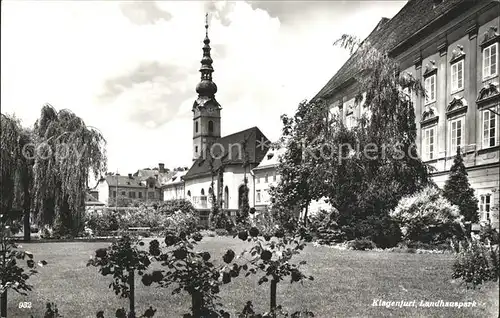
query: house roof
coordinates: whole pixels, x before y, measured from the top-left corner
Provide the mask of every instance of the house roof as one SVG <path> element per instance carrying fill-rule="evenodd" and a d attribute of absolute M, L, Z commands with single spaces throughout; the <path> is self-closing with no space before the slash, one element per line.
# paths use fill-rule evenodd
<path fill-rule="evenodd" d="M 279 158 L 286 152 L 286 148 L 280 148 L 274 149 L 270 148 L 267 152 L 263 159 L 257 167 L 252 170 L 257 170 L 275 167 L 279 164 Z"/>
<path fill-rule="evenodd" d="M 97 200 L 94 196 L 89 193 L 86 194 L 85 205 L 88 206 L 92 206 L 105 205 L 105 204 Z"/>
<path fill-rule="evenodd" d="M 377 49 L 390 51 L 399 45 L 407 41 L 424 27 L 435 21 L 461 4 L 468 5 L 473 5 L 480 0 L 444 0 L 437 4 L 435 0 L 411 0 L 391 19 L 383 18 L 363 42 L 368 42 Z M 356 61 L 363 58 L 359 50 L 357 50 L 318 93 L 313 99 L 324 98 L 328 98 L 331 94 L 345 83 L 352 79 L 360 70 Z"/>
<path fill-rule="evenodd" d="M 163 183 L 163 187 L 174 186 L 172 185 L 182 184 L 183 182 L 182 176 L 183 177 L 184 177 L 188 171 L 184 170 L 186 171 L 176 171 L 172 177 L 164 184 Z"/>
<path fill-rule="evenodd" d="M 136 172 L 133 176 L 137 178 L 141 181 L 144 181 L 152 177 L 157 178 L 158 183 L 158 187 L 168 182 L 175 173 L 173 171 L 169 171 L 160 173 L 158 169 L 141 169 Z"/>
<path fill-rule="evenodd" d="M 140 188 L 144 188 L 147 187 L 143 184 L 141 184 L 141 179 L 134 177 L 130 178 L 129 176 L 113 175 L 109 175 L 104 178 L 110 187 L 117 187 L 115 186 L 121 187 Z"/>
<path fill-rule="evenodd" d="M 213 165 L 213 169 L 216 170 L 220 168 L 222 164 L 227 165 L 242 165 L 244 161 L 245 145 L 246 143 L 246 151 L 249 165 L 255 165 L 261 162 L 265 155 L 270 145 L 269 139 L 262 133 L 258 127 L 254 127 L 220 138 L 212 148 L 212 155 L 214 156 Z M 201 157 L 195 161 L 183 178 L 188 179 L 203 175 L 210 174 L 211 170 L 209 156 L 209 152 L 205 158 Z"/>
<path fill-rule="evenodd" d="M 85 201 L 93 202 L 98 201 L 94 196 L 89 193 L 88 194 L 87 192 Z"/>

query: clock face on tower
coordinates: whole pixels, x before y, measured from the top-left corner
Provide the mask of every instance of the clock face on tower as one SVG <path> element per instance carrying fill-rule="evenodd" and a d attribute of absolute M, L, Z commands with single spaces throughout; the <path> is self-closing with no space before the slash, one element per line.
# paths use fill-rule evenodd
<path fill-rule="evenodd" d="M 216 112 L 216 108 L 212 107 L 208 107 L 207 110 L 208 113 L 211 114 L 215 113 Z"/>

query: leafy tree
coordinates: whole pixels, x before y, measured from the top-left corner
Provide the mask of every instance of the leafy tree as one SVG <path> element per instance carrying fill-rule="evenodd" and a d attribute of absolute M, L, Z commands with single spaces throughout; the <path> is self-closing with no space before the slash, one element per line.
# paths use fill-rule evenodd
<path fill-rule="evenodd" d="M 355 102 L 363 111 L 354 128 L 347 127 L 340 117 L 330 113 L 330 104 L 320 99 L 310 102 L 301 102 L 293 118 L 283 116 L 283 137 L 287 150 L 278 169 L 282 178 L 274 194 L 277 204 L 285 206 L 299 206 L 307 211 L 309 203 L 322 197 L 327 197 L 330 203 L 339 210 L 338 224 L 342 227 L 356 225 L 350 232 L 356 237 L 347 238 L 366 237 L 374 241 L 373 236 L 383 237 L 387 228 L 397 228 L 388 217 L 389 212 L 396 206 L 401 197 L 414 193 L 429 183 L 428 168 L 418 157 L 415 145 L 416 134 L 415 113 L 409 94 L 415 93 L 422 95 L 424 91 L 419 81 L 407 74 L 400 74 L 399 65 L 388 56 L 387 52 L 365 41 L 359 45 L 353 58 L 354 67 L 357 71 L 355 88 L 357 92 Z M 347 48 L 357 41 L 346 41 L 350 37 L 346 36 L 338 43 Z M 382 233 L 367 233 L 366 230 L 378 227 Z"/>
<path fill-rule="evenodd" d="M 272 196 L 278 209 L 284 209 L 289 213 L 297 209 L 301 210 L 305 210 L 304 221 L 307 222 L 307 210 L 312 200 L 321 198 L 325 192 L 324 184 L 329 178 L 328 170 L 324 170 L 324 165 L 321 156 L 310 156 L 307 151 L 316 147 L 326 141 L 326 123 L 324 119 L 327 109 L 325 103 L 308 103 L 304 101 L 299 104 L 297 111 L 292 117 L 283 114 L 281 118 L 283 123 L 282 136 L 280 142 L 287 150 L 281 158 L 276 172 L 281 176 L 278 186 L 269 190 Z"/>
<path fill-rule="evenodd" d="M 34 214 L 39 223 L 53 225 L 61 235 L 69 234 L 74 236 L 83 229 L 83 221 L 84 203 L 90 170 L 96 177 L 103 174 L 106 170 L 105 140 L 99 131 L 86 125 L 82 119 L 70 111 L 65 109 L 57 111 L 50 105 L 45 105 L 41 111 L 41 115 L 34 127 L 35 141 L 38 146 L 35 158 L 33 175 Z"/>
<path fill-rule="evenodd" d="M 216 267 L 212 261 L 210 253 L 201 251 L 195 249 L 196 244 L 202 240 L 203 236 L 193 228 L 182 226 L 168 230 L 165 237 L 164 243 L 154 240 L 150 242 L 149 250 L 151 254 L 166 270 L 158 270 L 143 275 L 143 283 L 148 286 L 154 283 L 166 288 L 175 285 L 172 294 L 183 292 L 189 293 L 191 300 L 191 313 L 187 313 L 182 317 L 193 317 L 197 318 L 206 317 L 229 317 L 229 314 L 220 308 L 221 305 L 216 302 L 219 298 L 220 286 L 227 282 L 224 277 L 221 278 L 221 271 L 220 267 Z"/>
<path fill-rule="evenodd" d="M 247 261 L 242 264 L 233 263 L 231 272 L 235 271 L 238 273 L 242 270 L 246 271 L 245 277 L 254 274 L 259 276 L 258 285 L 269 283 L 270 291 L 270 310 L 263 317 L 277 317 L 278 312 L 282 311 L 282 307 L 277 305 L 277 292 L 278 284 L 289 278 L 291 283 L 303 282 L 305 280 L 313 280 L 314 278 L 303 273 L 300 268 L 307 261 L 300 261 L 297 265 L 291 262 L 292 258 L 300 253 L 306 246 L 306 241 L 311 241 L 304 228 L 288 236 L 283 229 L 278 229 L 270 236 L 267 232 L 263 237 L 257 227 L 252 227 L 248 230 L 241 230 L 237 235 L 241 240 L 253 243 L 251 248 L 242 252 L 239 258 Z M 251 300 L 239 316 L 240 317 L 258 317 L 253 310 Z M 300 315 L 297 311 L 292 317 Z M 305 312 L 308 318 L 311 312 Z"/>
<path fill-rule="evenodd" d="M 125 236 L 118 241 L 114 243 L 108 248 L 100 248 L 95 251 L 95 256 L 87 262 L 87 266 L 92 266 L 99 267 L 100 273 L 104 276 L 113 275 L 113 281 L 109 286 L 118 296 L 129 299 L 129 310 L 127 315 L 125 309 L 118 309 L 115 316 L 126 318 L 136 318 L 135 299 L 135 274 L 142 276 L 142 281 L 144 285 L 148 285 L 148 280 L 152 278 L 143 272 L 149 268 L 151 263 L 150 258 L 150 254 L 146 251 L 140 249 L 140 246 L 144 246 L 143 242 L 131 237 Z M 155 311 L 150 307 L 142 317 L 153 317 Z"/>
<path fill-rule="evenodd" d="M 11 228 L 16 226 L 16 220 L 12 220 L 8 215 L 0 214 L 0 279 L 1 283 L 0 292 L 0 313 L 1 317 L 7 317 L 7 293 L 10 288 L 20 294 L 27 295 L 27 292 L 32 290 L 33 286 L 28 283 L 28 279 L 37 272 L 33 254 L 27 251 L 20 250 L 21 246 L 17 245 L 11 238 L 12 233 Z M 20 261 L 26 261 L 27 270 L 20 266 Z M 42 267 L 46 265 L 46 261 L 43 260 L 38 262 L 38 266 Z"/>
<path fill-rule="evenodd" d="M 478 201 L 474 194 L 474 190 L 470 185 L 467 172 L 464 164 L 462 155 L 460 151 L 460 147 L 457 147 L 457 152 L 452 166 L 450 169 L 450 173 L 444 187 L 444 197 L 448 199 L 453 204 L 459 206 L 460 214 L 464 217 L 464 221 L 473 223 L 478 222 L 479 218 L 478 211 Z"/>

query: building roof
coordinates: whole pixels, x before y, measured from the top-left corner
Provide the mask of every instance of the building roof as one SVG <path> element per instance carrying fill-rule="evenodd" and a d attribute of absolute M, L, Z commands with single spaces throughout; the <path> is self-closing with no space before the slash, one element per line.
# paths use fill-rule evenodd
<path fill-rule="evenodd" d="M 262 133 L 258 127 L 254 127 L 220 138 L 212 148 L 212 154 L 215 158 L 213 162 L 213 169 L 216 170 L 220 168 L 222 164 L 227 165 L 242 165 L 244 161 L 244 145 L 246 142 L 246 150 L 249 165 L 255 165 L 261 162 L 265 155 L 269 147 L 270 143 L 267 137 Z M 195 161 L 184 177 L 184 179 L 188 179 L 203 175 L 210 174 L 211 170 L 209 157 L 210 153 L 205 158 L 201 157 Z"/>
<path fill-rule="evenodd" d="M 187 173 L 189 171 L 185 170 L 183 171 L 176 171 L 172 177 L 165 183 L 164 182 L 163 187 L 166 187 L 180 184 L 184 183 L 183 182 L 182 176 L 183 178 Z"/>
<path fill-rule="evenodd" d="M 472 6 L 480 0 L 444 0 L 440 2 L 433 0 L 411 0 L 391 19 L 383 18 L 363 42 L 368 42 L 376 48 L 385 51 L 390 51 L 407 41 L 419 31 L 460 5 L 465 5 Z M 313 99 L 323 98 L 327 98 L 336 90 L 355 76 L 360 71 L 359 66 L 356 62 L 363 57 L 358 49 L 347 61 L 328 82 Z"/>
<path fill-rule="evenodd" d="M 158 182 L 158 186 L 160 186 L 168 182 L 175 173 L 172 171 L 161 172 L 157 169 L 139 169 L 133 176 L 140 180 L 141 181 L 145 181 L 152 177 L 156 178 Z"/>
<path fill-rule="evenodd" d="M 109 175 L 104 178 L 110 187 L 117 187 L 115 186 L 121 187 L 140 188 L 144 188 L 147 186 L 142 183 L 140 179 L 133 176 L 131 177 L 127 176 L 115 175 Z"/>
<path fill-rule="evenodd" d="M 87 192 L 85 201 L 93 202 L 98 201 L 94 196 L 89 193 L 88 194 Z"/>
<path fill-rule="evenodd" d="M 85 205 L 88 206 L 101 206 L 105 205 L 105 204 L 97 200 L 94 196 L 89 193 L 86 194 Z"/>
<path fill-rule="evenodd" d="M 271 168 L 276 167 L 279 163 L 279 158 L 286 153 L 286 148 L 280 148 L 274 149 L 270 148 L 266 154 L 263 159 L 257 167 L 252 170 L 257 170 Z"/>

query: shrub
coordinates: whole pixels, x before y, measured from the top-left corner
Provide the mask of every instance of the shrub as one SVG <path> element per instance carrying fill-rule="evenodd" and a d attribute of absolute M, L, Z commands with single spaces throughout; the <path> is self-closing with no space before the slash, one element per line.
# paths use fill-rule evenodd
<path fill-rule="evenodd" d="M 86 227 L 92 230 L 93 234 L 98 236 L 102 236 L 109 235 L 109 233 L 113 231 L 117 231 L 120 227 L 120 213 L 112 209 L 105 209 L 101 212 L 95 211 L 88 211 L 86 215 Z"/>
<path fill-rule="evenodd" d="M 451 245 L 449 243 L 433 244 L 425 243 L 417 241 L 413 242 L 409 241 L 411 242 L 407 242 L 406 246 L 409 248 L 417 249 L 422 250 L 430 250 L 447 251 L 451 251 L 452 249 Z"/>
<path fill-rule="evenodd" d="M 490 224 L 486 224 L 482 226 L 481 225 L 480 234 L 479 232 L 480 240 L 481 242 L 485 242 L 489 241 L 491 245 L 492 244 L 499 244 L 499 232 L 493 228 Z"/>
<path fill-rule="evenodd" d="M 344 241 L 344 236 L 338 225 L 336 221 L 338 218 L 338 210 L 329 211 L 321 210 L 309 218 L 308 229 L 312 235 L 316 237 L 318 243 L 320 244 L 329 245 L 333 243 L 338 243 Z"/>
<path fill-rule="evenodd" d="M 336 210 L 332 211 L 327 211 L 323 209 L 322 209 L 316 213 L 310 217 L 309 216 L 309 221 L 308 228 L 313 232 L 317 232 L 319 229 L 331 226 L 332 225 L 336 226 L 337 225 L 336 221 L 335 221 L 338 215 L 338 213 Z"/>
<path fill-rule="evenodd" d="M 158 213 L 158 211 L 151 206 L 142 205 L 138 208 L 133 210 L 129 209 L 119 215 L 119 228 L 122 230 L 126 230 L 130 227 L 150 227 L 152 231 L 160 232 L 164 231 L 168 223 L 168 216 L 165 214 Z"/>
<path fill-rule="evenodd" d="M 370 240 L 366 239 L 357 239 L 348 242 L 348 246 L 350 249 L 357 250 L 362 250 L 362 251 L 366 250 L 370 250 L 376 248 L 376 247 L 375 243 Z"/>
<path fill-rule="evenodd" d="M 498 280 L 500 268 L 499 267 L 498 246 L 487 246 L 477 241 L 473 241 L 462 248 L 453 265 L 453 278 L 460 278 L 468 285 L 472 285 L 473 288 L 487 281 L 494 281 Z"/>
<path fill-rule="evenodd" d="M 172 231 L 179 232 L 184 231 L 189 233 L 197 231 L 198 218 L 195 213 L 188 212 L 188 213 L 179 210 L 166 217 L 165 222 L 165 228 Z"/>
<path fill-rule="evenodd" d="M 420 241 L 418 242 L 437 244 L 442 243 L 454 237 L 462 237 L 463 235 L 461 224 L 462 217 L 460 216 L 459 209 L 443 197 L 440 190 L 434 187 L 429 186 L 418 192 L 413 195 L 402 198 L 395 209 L 391 212 L 391 216 L 399 223 L 405 241 Z"/>
<path fill-rule="evenodd" d="M 54 303 L 47 302 L 46 305 L 46 311 L 44 315 L 44 318 L 61 318 L 64 317 L 60 314 L 56 304 Z"/>
<path fill-rule="evenodd" d="M 266 209 L 267 210 L 260 211 L 259 213 L 255 213 L 253 218 L 250 221 L 250 226 L 257 228 L 262 235 L 273 235 L 277 227 L 280 227 L 278 222 L 270 211 Z"/>
<path fill-rule="evenodd" d="M 217 236 L 228 236 L 231 234 L 225 229 L 215 229 L 215 232 Z"/>
<path fill-rule="evenodd" d="M 383 217 L 369 216 L 368 217 L 355 223 L 354 229 L 356 238 L 366 238 L 374 242 L 379 248 L 387 248 L 396 246 L 401 240 L 401 231 L 396 221 L 387 216 Z"/>
<path fill-rule="evenodd" d="M 189 213 L 194 214 L 196 211 L 194 207 L 190 201 L 185 199 L 177 199 L 175 200 L 171 200 L 160 202 L 156 202 L 156 208 L 159 213 L 167 215 L 173 214 L 175 212 L 180 211 L 184 213 Z"/>
<path fill-rule="evenodd" d="M 150 227 L 152 232 L 162 232 L 169 228 L 173 228 L 185 226 L 189 228 L 195 228 L 198 222 L 195 212 L 183 212 L 180 210 L 169 212 L 160 212 L 161 206 L 154 207 L 152 203 L 151 205 L 142 205 L 138 208 L 134 209 L 113 209 L 109 208 L 105 209 L 101 212 L 95 211 L 88 211 L 86 217 L 86 228 L 98 236 L 106 236 L 115 231 L 126 231 L 131 227 Z"/>

